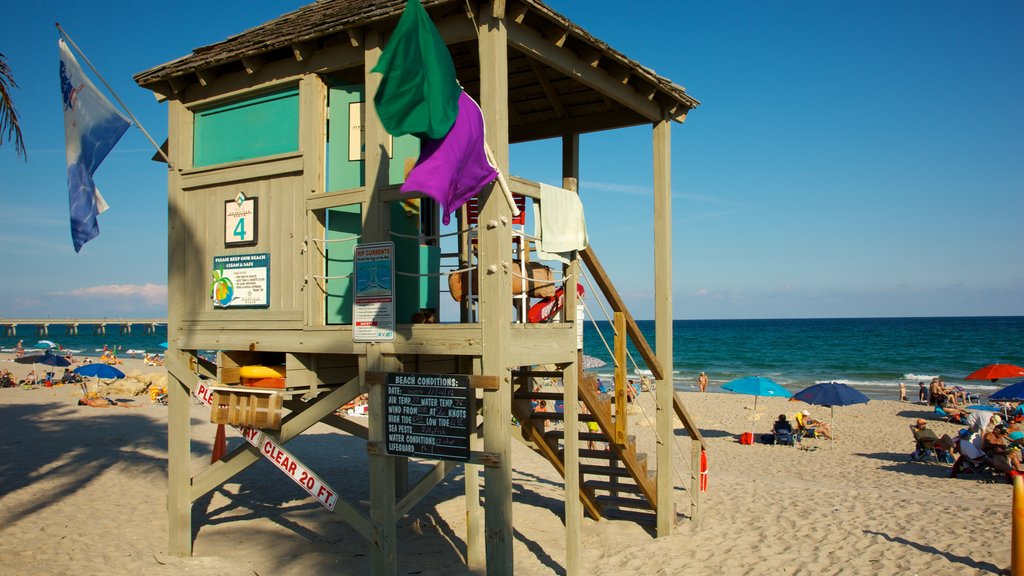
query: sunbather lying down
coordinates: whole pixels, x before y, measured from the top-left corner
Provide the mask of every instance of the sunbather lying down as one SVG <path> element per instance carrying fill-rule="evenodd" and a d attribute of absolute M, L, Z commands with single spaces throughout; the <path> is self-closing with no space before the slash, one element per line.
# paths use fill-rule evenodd
<path fill-rule="evenodd" d="M 78 405 L 83 406 L 88 406 L 102 408 L 108 408 L 114 406 L 126 408 L 139 408 L 143 405 L 113 400 L 105 397 L 95 397 L 93 398 L 83 398 L 78 401 Z"/>

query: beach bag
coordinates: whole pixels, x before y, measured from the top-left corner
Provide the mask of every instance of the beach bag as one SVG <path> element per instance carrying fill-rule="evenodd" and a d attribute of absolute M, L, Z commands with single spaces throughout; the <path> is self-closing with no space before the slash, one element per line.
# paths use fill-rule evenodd
<path fill-rule="evenodd" d="M 557 287 L 553 281 L 553 273 L 550 268 L 537 262 L 526 262 L 526 275 L 529 280 L 525 280 L 519 276 L 520 262 L 517 260 L 512 263 L 515 273 L 512 278 L 512 286 L 513 294 L 519 294 L 523 292 L 523 285 L 527 282 L 526 293 L 533 298 L 548 298 L 554 296 Z M 479 288 L 478 277 L 475 269 L 448 275 L 449 290 L 452 297 L 456 302 L 462 302 L 472 289 L 472 294 L 479 295 Z"/>
<path fill-rule="evenodd" d="M 752 445 L 754 442 L 753 432 L 746 432 L 741 434 L 740 439 L 740 444 L 745 445 Z"/>

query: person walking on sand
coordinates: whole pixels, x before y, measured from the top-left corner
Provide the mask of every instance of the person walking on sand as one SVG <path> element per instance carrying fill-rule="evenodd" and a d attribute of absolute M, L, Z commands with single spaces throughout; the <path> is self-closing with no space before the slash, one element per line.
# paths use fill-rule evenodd
<path fill-rule="evenodd" d="M 698 377 L 698 384 L 701 392 L 705 392 L 708 385 L 708 378 L 703 370 Z"/>

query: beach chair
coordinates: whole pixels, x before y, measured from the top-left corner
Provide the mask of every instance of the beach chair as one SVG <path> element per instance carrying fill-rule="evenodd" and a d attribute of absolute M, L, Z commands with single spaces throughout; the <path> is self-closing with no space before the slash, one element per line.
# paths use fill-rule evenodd
<path fill-rule="evenodd" d="M 942 420 L 948 422 L 959 424 L 963 424 L 963 420 L 958 416 L 952 415 L 948 413 L 940 406 L 936 405 L 934 409 L 935 414 Z"/>
<path fill-rule="evenodd" d="M 790 431 L 779 430 L 774 432 L 774 438 L 775 444 L 779 445 L 783 445 L 792 446 L 795 444 L 794 433 Z"/>

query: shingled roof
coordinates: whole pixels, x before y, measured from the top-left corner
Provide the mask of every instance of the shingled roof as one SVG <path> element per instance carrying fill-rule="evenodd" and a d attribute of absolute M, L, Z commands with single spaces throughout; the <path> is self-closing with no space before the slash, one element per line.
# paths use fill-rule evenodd
<path fill-rule="evenodd" d="M 134 79 L 141 86 L 165 95 L 180 93 L 187 86 L 193 84 L 206 72 L 217 76 L 244 69 L 243 59 L 269 59 L 290 58 L 299 45 L 312 50 L 354 40 L 362 28 L 398 18 L 407 0 L 319 0 L 314 3 L 214 44 L 194 49 L 191 54 L 135 75 Z M 536 59 L 513 49 L 509 49 L 511 124 L 517 124 L 574 119 L 572 131 L 580 132 L 643 123 L 652 119 L 619 106 L 614 97 L 579 83 L 573 74 L 540 65 Z M 681 87 L 607 45 L 538 0 L 507 0 L 506 11 L 509 24 L 533 30 L 565 51 L 573 63 L 608 71 L 622 85 L 642 94 L 673 118 L 678 119 L 700 104 Z M 475 48 L 454 44 L 450 46 L 460 81 L 470 94 L 474 93 L 474 83 L 479 77 L 479 64 L 474 57 Z M 466 17 L 467 3 L 463 0 L 421 0 L 435 22 L 452 17 Z M 552 130 L 531 129 L 516 137 L 514 126 L 509 126 L 513 141 L 548 136 L 569 131 L 569 127 Z M 605 118 L 590 124 L 580 121 L 597 111 Z M 534 100 L 547 99 L 547 117 Z M 518 72 L 533 78 L 517 82 L 512 76 Z M 616 112 L 619 118 L 613 121 L 609 112 Z"/>

